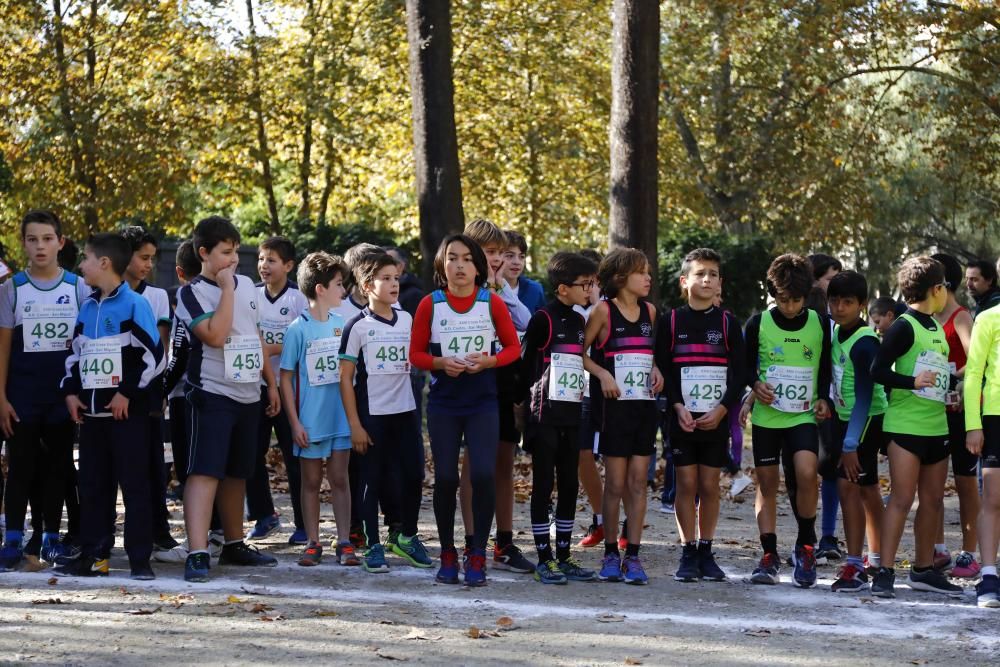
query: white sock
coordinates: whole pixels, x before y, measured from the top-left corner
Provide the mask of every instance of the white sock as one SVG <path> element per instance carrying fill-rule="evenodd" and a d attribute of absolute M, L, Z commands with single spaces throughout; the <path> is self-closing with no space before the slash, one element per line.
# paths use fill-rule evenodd
<path fill-rule="evenodd" d="M 880 554 L 876 553 L 868 553 L 868 559 L 870 566 L 875 567 L 881 567 L 881 561 Z"/>
<path fill-rule="evenodd" d="M 598 526 L 602 526 L 603 524 L 603 515 L 601 514 L 597 514 L 595 515 L 596 525 Z"/>
<path fill-rule="evenodd" d="M 997 576 L 997 568 L 994 564 L 990 566 L 983 566 L 981 570 L 981 576 Z"/>
<path fill-rule="evenodd" d="M 947 552 L 947 547 L 946 545 L 942 543 L 943 544 L 935 544 L 934 547 L 935 553 L 943 553 Z"/>

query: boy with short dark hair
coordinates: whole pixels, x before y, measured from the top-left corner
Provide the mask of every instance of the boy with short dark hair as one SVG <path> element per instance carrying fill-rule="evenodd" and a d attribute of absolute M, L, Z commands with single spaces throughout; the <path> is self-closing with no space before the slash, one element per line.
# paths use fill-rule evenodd
<path fill-rule="evenodd" d="M 873 300 L 869 306 L 868 311 L 874 329 L 879 336 L 884 335 L 898 316 L 902 314 L 906 309 L 905 305 L 901 305 L 892 297 L 884 296 Z"/>
<path fill-rule="evenodd" d="M 539 310 L 546 302 L 543 288 L 541 284 L 523 275 L 527 253 L 527 244 L 524 235 L 514 230 L 504 230 L 508 244 L 507 250 L 503 253 L 506 267 L 506 276 L 512 289 L 516 291 L 519 301 L 533 314 Z"/>
<path fill-rule="evenodd" d="M 125 549 L 128 554 L 132 578 L 142 580 L 155 578 L 149 562 L 153 547 L 149 469 L 150 448 L 136 445 L 149 443 L 150 386 L 160 375 L 165 359 L 151 308 L 122 278 L 133 254 L 127 241 L 115 233 L 94 234 L 86 243 L 80 268 L 86 283 L 95 289 L 80 308 L 62 387 L 70 417 L 80 425 L 79 466 L 83 552 L 81 557 L 56 569 L 57 574 L 72 576 L 107 576 L 110 552 L 114 542 L 117 490 L 121 486 L 125 507 Z"/>

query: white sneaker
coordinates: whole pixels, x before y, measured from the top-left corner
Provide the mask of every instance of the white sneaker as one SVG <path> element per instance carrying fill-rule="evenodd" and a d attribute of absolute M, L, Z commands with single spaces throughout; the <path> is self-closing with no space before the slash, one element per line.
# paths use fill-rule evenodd
<path fill-rule="evenodd" d="M 224 534 L 220 531 L 213 531 L 209 533 L 208 548 L 212 558 L 217 558 L 221 552 L 225 544 Z"/>
<path fill-rule="evenodd" d="M 667 514 L 675 514 L 675 509 L 673 504 L 665 502 L 662 502 L 660 508 L 660 512 Z"/>
<path fill-rule="evenodd" d="M 159 550 L 155 550 L 152 555 L 153 559 L 158 562 L 165 563 L 182 563 L 186 561 L 188 554 L 188 549 L 183 545 L 179 545 L 170 549 Z"/>
<path fill-rule="evenodd" d="M 740 472 L 738 476 L 733 478 L 729 493 L 730 497 L 733 498 L 737 496 L 749 487 L 752 483 L 750 477 Z"/>

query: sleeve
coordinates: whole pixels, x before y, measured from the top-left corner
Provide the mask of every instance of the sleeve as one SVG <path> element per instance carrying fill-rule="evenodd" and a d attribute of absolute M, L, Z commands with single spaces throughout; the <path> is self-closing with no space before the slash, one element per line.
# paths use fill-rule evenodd
<path fill-rule="evenodd" d="M 871 373 L 874 381 L 888 388 L 913 390 L 915 386 L 915 377 L 899 374 L 893 370 L 893 364 L 900 357 L 913 345 L 914 333 L 911 325 L 906 319 L 896 319 L 885 334 L 871 368 Z"/>
<path fill-rule="evenodd" d="M 829 317 L 821 314 L 820 321 L 823 331 L 822 348 L 820 358 L 820 364 L 818 372 L 818 381 L 817 394 L 818 398 L 827 401 L 828 404 L 832 406 L 830 398 L 830 388 L 832 381 L 832 326 Z"/>
<path fill-rule="evenodd" d="M 760 378 L 759 357 L 759 337 L 761 318 L 761 314 L 755 314 L 748 322 L 744 331 L 745 353 L 746 362 L 744 368 L 746 375 L 746 383 L 752 387 Z"/>
<path fill-rule="evenodd" d="M 301 351 L 304 345 L 304 334 L 300 319 L 296 318 L 288 327 L 286 331 L 279 363 L 279 368 L 283 370 L 293 371 L 297 369 L 299 362 Z"/>
<path fill-rule="evenodd" d="M 529 395 L 531 386 L 539 379 L 535 376 L 540 366 L 539 360 L 551 337 L 551 320 L 547 312 L 541 310 L 533 314 L 521 343 L 522 373 L 518 374 L 518 382 L 516 402 L 520 401 Z"/>
<path fill-rule="evenodd" d="M 355 316 L 347 323 L 342 337 L 339 353 L 340 358 L 356 363 L 360 358 L 362 345 L 360 332 L 361 328 L 356 325 L 363 319 L 363 315 L 360 313 Z"/>
<path fill-rule="evenodd" d="M 128 346 L 141 351 L 141 363 L 137 365 L 125 364 L 122 379 L 117 392 L 132 400 L 137 391 L 149 387 L 154 378 L 162 372 L 164 365 L 164 351 L 152 309 L 146 300 L 139 296 L 132 305 L 132 321 L 130 326 Z"/>
<path fill-rule="evenodd" d="M 654 356 L 655 362 L 664 378 L 664 389 L 669 406 L 684 402 L 679 379 L 679 373 L 675 372 L 673 361 L 672 341 L 673 337 L 671 322 L 673 311 L 669 311 L 660 316 L 654 340 Z"/>
<path fill-rule="evenodd" d="M 413 320 L 410 345 L 410 360 L 412 365 L 421 370 L 433 370 L 433 356 L 428 352 L 430 337 L 430 323 L 433 310 L 432 295 L 427 295 L 422 299 L 417 308 Z"/>
<path fill-rule="evenodd" d="M 964 396 L 965 426 L 967 431 L 982 429 L 982 393 L 985 371 L 991 347 L 1000 344 L 998 337 L 997 322 L 998 318 L 980 315 L 973 328 L 971 342 L 965 369 L 964 382 Z"/>
<path fill-rule="evenodd" d="M 13 279 L 9 279 L 0 286 L 0 328 L 10 329 L 14 329 L 16 325 L 16 320 L 14 312 L 15 302 L 15 293 Z"/>
<path fill-rule="evenodd" d="M 725 316 L 727 323 L 728 364 L 727 387 L 721 403 L 729 408 L 738 404 L 743 395 L 744 389 L 747 385 L 749 375 L 746 369 L 746 353 L 743 332 L 737 319 L 732 313 L 726 312 Z"/>
<path fill-rule="evenodd" d="M 79 362 L 82 351 L 83 343 L 82 332 L 83 334 L 83 325 L 82 320 L 83 312 L 81 309 L 74 329 L 74 333 L 71 345 L 71 351 L 65 362 L 66 374 L 60 384 L 63 395 L 67 396 L 79 394 L 82 390 L 82 383 L 79 370 Z"/>
<path fill-rule="evenodd" d="M 167 367 L 164 377 L 164 393 L 168 394 L 172 392 L 184 374 L 186 370 L 190 347 L 190 343 L 186 327 L 175 317 L 172 321 L 171 350 Z"/>
<path fill-rule="evenodd" d="M 85 282 L 83 278 L 78 276 L 77 283 L 77 287 L 78 305 L 82 305 L 86 299 L 90 296 L 92 289 Z"/>
<path fill-rule="evenodd" d="M 169 325 L 171 321 L 170 312 L 169 299 L 166 291 L 162 289 L 157 289 L 155 299 L 155 305 L 151 304 L 153 308 L 154 314 L 157 324 L 165 323 Z"/>
<path fill-rule="evenodd" d="M 194 327 L 202 321 L 211 317 L 214 312 L 205 310 L 194 291 L 192 285 L 185 285 L 178 290 L 177 303 L 175 310 L 176 315 L 189 331 L 193 332 Z"/>
<path fill-rule="evenodd" d="M 855 401 L 849 419 L 843 448 L 845 452 L 855 452 L 863 435 L 874 393 L 874 382 L 871 372 L 871 368 L 879 349 L 879 343 L 874 337 L 866 336 L 856 342 L 851 349 L 851 359 L 854 369 L 854 383 Z"/>
<path fill-rule="evenodd" d="M 490 293 L 490 301 L 491 312 L 499 340 L 503 347 L 497 356 L 497 367 L 506 366 L 513 363 L 519 359 L 521 355 L 520 344 L 512 317 L 508 310 L 508 306 L 500 296 Z M 526 326 L 530 318 L 525 318 Z M 521 308 L 527 310 L 522 303 Z"/>
<path fill-rule="evenodd" d="M 531 311 L 519 300 L 517 295 L 505 280 L 503 286 L 499 293 L 500 298 L 509 311 L 509 319 L 511 319 L 516 330 L 522 331 L 526 329 L 531 317 Z M 491 301 L 493 294 L 491 291 Z"/>

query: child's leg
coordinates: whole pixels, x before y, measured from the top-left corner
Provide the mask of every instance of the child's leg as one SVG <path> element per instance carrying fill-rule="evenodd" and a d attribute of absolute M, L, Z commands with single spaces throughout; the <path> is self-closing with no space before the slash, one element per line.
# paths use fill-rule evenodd
<path fill-rule="evenodd" d="M 704 540 L 713 540 L 719 515 L 720 501 L 719 483 L 722 468 L 703 465 L 698 465 L 698 496 L 699 500 L 698 513 L 699 539 Z"/>
<path fill-rule="evenodd" d="M 351 511 L 352 497 L 348 471 L 352 449 L 335 450 L 327 461 L 327 476 L 331 489 L 331 502 L 337 527 L 338 543 L 344 543 L 349 541 L 351 525 Z"/>
<path fill-rule="evenodd" d="M 894 567 L 896 554 L 908 514 L 912 506 L 920 470 L 920 462 L 917 456 L 901 447 L 894 442 L 890 442 L 888 449 L 891 484 L 891 492 L 884 514 L 881 534 L 882 548 L 880 553 L 882 565 L 890 568 Z"/>
<path fill-rule="evenodd" d="M 169 513 L 166 507 L 166 483 L 163 440 L 162 435 L 162 417 L 158 415 L 147 418 L 147 440 L 149 444 L 148 459 L 148 487 L 150 495 L 150 504 L 152 527 L 152 531 L 155 541 L 160 542 L 173 543 L 169 526 Z"/>
<path fill-rule="evenodd" d="M 847 547 L 847 553 L 849 557 L 855 556 L 860 558 L 863 550 L 865 534 L 866 518 L 865 506 L 862 501 L 862 490 L 858 484 L 842 477 L 838 482 L 838 488 L 843 517 L 843 521 Z"/>
<path fill-rule="evenodd" d="M 174 464 L 174 472 L 179 484 L 183 489 L 187 476 L 188 455 L 189 447 L 189 436 L 187 431 L 186 400 L 182 397 L 177 397 L 169 400 L 171 444 Z"/>
<path fill-rule="evenodd" d="M 735 468 L 735 472 L 739 472 L 742 464 L 743 440 L 743 429 L 739 422 L 739 417 L 740 407 L 738 403 L 728 412 L 728 420 L 730 432 L 730 448 L 731 458 Z"/>
<path fill-rule="evenodd" d="M 675 508 L 675 517 L 681 542 L 685 544 L 696 541 L 697 537 L 695 528 L 697 511 L 695 505 L 695 498 L 698 492 L 699 482 L 699 466 L 694 464 L 679 466 L 675 466 L 676 485 Z M 700 501 L 704 503 L 704 497 Z"/>
<path fill-rule="evenodd" d="M 978 532 L 980 543 L 980 562 L 983 567 L 996 565 L 998 549 L 1000 542 L 1000 468 L 983 468 L 983 495 L 978 523 Z"/>
<path fill-rule="evenodd" d="M 116 491 L 112 458 L 113 439 L 109 427 L 110 419 L 85 417 L 80 429 L 79 480 L 80 486 L 82 523 L 81 532 L 83 555 L 94 558 L 107 558 L 113 539 Z"/>
<path fill-rule="evenodd" d="M 512 542 L 514 500 L 513 477 L 514 460 L 517 449 L 517 444 L 511 441 L 501 440 L 498 445 L 495 466 L 495 483 L 497 546 L 503 548 Z M 506 407 L 512 411 L 514 407 L 507 405 Z M 502 405 L 500 409 L 506 409 Z"/>
<path fill-rule="evenodd" d="M 8 537 L 13 533 L 22 534 L 32 485 L 36 478 L 36 467 L 38 463 L 42 428 L 40 423 L 27 423 L 13 422 L 13 435 L 6 440 L 6 447 L 8 466 L 8 474 L 4 494 L 4 505 L 7 533 Z M 33 508 L 36 513 L 40 513 L 40 508 Z"/>
<path fill-rule="evenodd" d="M 420 434 L 420 412 L 414 411 L 393 417 L 395 431 L 389 439 L 398 444 L 398 449 L 390 462 L 398 467 L 399 489 L 396 495 L 402 535 L 408 539 L 416 535 L 423 489 L 423 483 L 425 472 L 425 460 L 423 440 Z"/>
<path fill-rule="evenodd" d="M 881 558 L 881 529 L 885 507 L 883 502 L 880 488 L 876 478 L 876 483 L 860 487 L 860 491 L 865 514 L 868 549 L 870 554 L 878 554 Z"/>
<path fill-rule="evenodd" d="M 566 427 L 559 430 L 555 463 L 557 486 L 557 502 L 555 511 L 556 523 L 556 556 L 561 562 L 569 558 L 572 533 L 574 523 L 579 485 L 578 478 L 578 448 L 579 434 L 576 428 Z"/>
<path fill-rule="evenodd" d="M 67 519 L 67 532 L 69 537 L 76 538 L 81 535 L 81 517 L 77 468 L 72 459 L 72 450 L 64 463 L 66 467 L 65 474 L 65 489 L 64 494 Z"/>
<path fill-rule="evenodd" d="M 71 420 L 43 426 L 42 438 L 45 445 L 43 454 L 45 458 L 44 473 L 42 478 L 43 490 L 42 508 L 44 532 L 58 535 L 60 531 L 68 467 L 72 465 L 72 451 L 75 428 Z"/>
<path fill-rule="evenodd" d="M 603 512 L 605 524 L 610 527 L 605 533 L 605 552 L 618 553 L 616 534 L 619 516 L 619 507 L 624 497 L 627 493 L 627 481 L 629 458 L 622 456 L 612 456 L 604 455 L 605 475 L 603 494 Z M 642 472 L 643 490 L 645 496 L 645 468 Z M 626 507 L 626 513 L 630 509 Z"/>
<path fill-rule="evenodd" d="M 779 470 L 777 465 L 758 466 L 756 467 L 757 485 L 755 508 L 758 529 L 761 535 L 772 534 L 776 533 L 776 498 L 780 480 Z"/>
<path fill-rule="evenodd" d="M 627 534 L 629 546 L 638 546 L 641 542 L 641 538 L 647 505 L 646 481 L 650 456 L 632 456 L 627 459 L 626 492 L 623 499 L 626 516 L 635 518 L 627 523 Z"/>
<path fill-rule="evenodd" d="M 580 449 L 578 455 L 578 475 L 593 514 L 603 516 L 603 491 L 601 478 L 592 449 Z"/>
<path fill-rule="evenodd" d="M 253 473 L 246 481 L 246 493 L 247 513 L 249 521 L 258 521 L 272 516 L 275 512 L 266 465 L 266 460 L 275 419 L 263 413 L 267 401 L 262 401 L 260 409 L 259 426 L 259 431 L 257 435 L 256 450 Z"/>
<path fill-rule="evenodd" d="M 806 545 L 812 545 L 816 544 L 815 526 L 816 512 L 818 497 L 818 489 L 816 483 L 818 462 L 816 452 L 800 450 L 793 455 L 794 475 L 797 482 L 797 490 L 795 500 L 799 528 L 796 542 L 797 546 Z"/>
<path fill-rule="evenodd" d="M 373 443 L 363 455 L 359 456 L 360 466 L 360 492 L 359 497 L 361 505 L 358 511 L 368 546 L 380 544 L 379 502 L 383 488 L 384 476 L 383 472 L 384 466 L 391 454 L 385 450 L 389 447 L 385 419 L 383 415 L 370 415 L 365 420 L 364 425 Z"/>
<path fill-rule="evenodd" d="M 427 419 L 428 432 L 430 436 L 435 478 L 433 496 L 433 505 L 441 549 L 454 548 L 454 526 L 456 503 L 456 495 L 459 485 L 458 460 L 462 442 L 462 419 L 456 416 L 429 413 Z"/>
<path fill-rule="evenodd" d="M 962 550 L 974 554 L 978 541 L 978 537 L 976 527 L 980 501 L 978 480 L 976 475 L 955 475 L 954 480 L 957 493 L 959 500 L 960 520 L 962 531 Z M 960 442 L 954 446 L 964 447 L 964 443 Z"/>
<path fill-rule="evenodd" d="M 472 502 L 472 487 L 470 467 L 470 457 L 467 444 L 462 457 L 459 492 L 459 500 L 461 508 L 463 526 L 467 542 L 474 534 L 474 528 Z"/>
<path fill-rule="evenodd" d="M 207 475 L 197 474 L 190 474 L 187 479 L 184 490 L 184 511 L 185 527 L 191 552 L 202 551 L 206 550 L 211 518 L 216 499 L 216 493 L 220 486 L 218 479 Z M 81 497 L 84 497 L 84 489 L 81 482 Z"/>
<path fill-rule="evenodd" d="M 159 528 L 153 524 L 153 495 L 150 490 L 150 460 L 155 458 L 149 448 L 137 447 L 137 443 L 152 443 L 149 431 L 152 420 L 146 415 L 134 415 L 125 420 L 113 422 L 111 429 L 111 452 L 113 459 L 114 477 L 121 486 L 125 510 L 124 534 L 126 550 L 131 566 L 147 565 L 152 552 L 154 528 Z M 160 448 L 162 462 L 162 441 Z"/>
<path fill-rule="evenodd" d="M 920 466 L 917 485 L 919 504 L 914 521 L 915 549 L 913 562 L 915 566 L 922 569 L 933 565 L 934 546 L 941 520 L 941 510 L 943 506 L 944 487 L 948 470 L 948 458 L 935 463 Z"/>
<path fill-rule="evenodd" d="M 324 469 L 324 460 L 312 458 L 299 458 L 301 479 L 301 504 L 304 525 L 309 543 L 319 543 L 320 493 Z"/>
<path fill-rule="evenodd" d="M 300 462 L 298 457 L 293 454 L 293 441 L 291 429 L 286 413 L 281 410 L 272 420 L 278 445 L 282 454 L 289 486 L 289 493 L 292 507 L 294 524 L 297 530 L 302 529 L 304 525 L 301 506 L 301 483 Z"/>
<path fill-rule="evenodd" d="M 472 485 L 472 496 L 474 548 L 485 550 L 491 529 L 496 508 L 496 472 L 499 431 L 499 419 L 497 411 L 463 417 L 463 425 L 470 464 L 470 477 Z"/>
<path fill-rule="evenodd" d="M 542 424 L 532 424 L 529 429 L 527 437 L 531 438 L 530 447 L 532 459 L 532 488 L 530 506 L 531 523 L 535 546 L 541 563 L 554 559 L 550 538 L 550 530 L 548 510 L 555 480 L 555 463 L 557 451 L 557 428 Z M 559 502 L 563 501 L 561 492 Z"/>
<path fill-rule="evenodd" d="M 244 536 L 243 525 L 243 515 L 246 485 L 246 479 L 227 477 L 219 482 L 218 488 L 217 503 L 226 543 L 242 541 Z"/>

